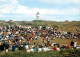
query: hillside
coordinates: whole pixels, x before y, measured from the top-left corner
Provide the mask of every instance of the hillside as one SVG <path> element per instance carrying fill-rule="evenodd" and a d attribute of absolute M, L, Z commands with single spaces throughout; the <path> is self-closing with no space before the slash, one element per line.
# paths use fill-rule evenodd
<path fill-rule="evenodd" d="M 9 22 L 1 21 L 0 19 L 0 26 L 11 25 L 16 25 L 17 22 L 17 25 L 27 25 L 36 26 L 34 27 L 39 26 L 47 26 L 56 27 L 60 30 L 62 31 L 66 31 L 75 32 L 76 29 L 78 29 L 80 33 L 80 21 L 76 21 L 68 22 L 62 22 L 50 21 L 39 20 L 29 21 L 16 21 L 12 22 L 8 21 Z"/>

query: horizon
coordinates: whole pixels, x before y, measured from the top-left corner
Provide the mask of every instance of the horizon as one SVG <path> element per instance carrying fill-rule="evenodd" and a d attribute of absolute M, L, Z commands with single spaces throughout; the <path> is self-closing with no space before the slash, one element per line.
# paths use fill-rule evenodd
<path fill-rule="evenodd" d="M 18 20 L 20 21 L 16 20 L 18 21 L 11 19 L 10 19 L 7 21 L 5 21 L 7 20 L 0 20 L 0 21 L 4 21 L 7 22 L 10 21 L 11 20 L 14 22 L 17 22 L 22 21 L 20 22 L 25 21 L 25 22 L 28 21 L 26 22 L 38 21 L 48 21 L 59 22 L 80 22 L 80 21 L 74 21 L 76 20 L 71 21 L 67 20 L 63 21 L 59 21 L 47 20 L 30 20 L 32 21 L 25 20 L 27 21 L 23 20 Z"/>

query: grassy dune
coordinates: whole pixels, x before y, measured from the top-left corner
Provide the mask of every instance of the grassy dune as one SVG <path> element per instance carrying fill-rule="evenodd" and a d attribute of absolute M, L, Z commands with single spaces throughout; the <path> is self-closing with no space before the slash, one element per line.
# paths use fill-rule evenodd
<path fill-rule="evenodd" d="M 10 51 L 8 53 L 2 52 L 0 52 L 0 57 L 67 57 L 65 56 L 70 57 L 80 57 L 80 50 L 64 50 L 60 51 L 53 51 L 45 52 L 37 53 L 39 52 L 33 53 L 28 53 L 25 51 L 18 51 L 14 52 Z M 49 26 L 56 27 L 61 31 L 65 31 L 69 32 L 67 31 L 74 32 L 75 32 L 76 29 L 78 29 L 80 33 L 80 21 L 66 22 L 62 22 L 48 21 L 39 21 L 33 20 L 35 21 L 18 21 L 16 22 L 20 25 L 29 25 L 37 27 L 35 26 L 42 26 L 40 25 L 45 26 Z M 60 45 L 65 44 L 65 46 L 68 42 L 70 45 L 71 40 L 75 40 L 74 41 L 76 40 L 78 44 L 80 44 L 80 40 L 78 39 L 55 39 L 51 41 L 53 42 L 51 43 L 59 43 Z M 17 23 L 13 22 L 14 23 L 10 22 L 0 21 L 0 26 L 12 25 L 10 24 L 14 25 Z M 40 45 L 42 41 L 43 38 L 39 38 L 38 40 L 34 40 L 30 42 L 31 44 L 36 43 L 36 45 Z"/>
<path fill-rule="evenodd" d="M 17 22 L 18 25 L 25 25 L 26 26 L 27 25 L 36 26 L 34 27 L 39 26 L 47 26 L 56 27 L 60 30 L 62 31 L 66 31 L 69 32 L 67 31 L 74 32 L 75 32 L 76 29 L 78 29 L 80 33 L 80 21 L 76 21 L 68 22 L 62 22 L 50 21 L 45 21 L 41 20 L 37 21 L 39 20 L 29 21 L 17 21 L 12 22 L 9 21 L 7 22 L 0 20 L 0 26 L 11 25 L 15 25 L 16 23 Z"/>

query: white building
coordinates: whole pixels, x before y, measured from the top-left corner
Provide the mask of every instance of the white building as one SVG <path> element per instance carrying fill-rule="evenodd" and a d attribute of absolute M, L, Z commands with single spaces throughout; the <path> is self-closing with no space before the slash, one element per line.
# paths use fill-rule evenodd
<path fill-rule="evenodd" d="M 40 20 L 40 13 L 38 11 L 36 14 L 36 20 Z"/>

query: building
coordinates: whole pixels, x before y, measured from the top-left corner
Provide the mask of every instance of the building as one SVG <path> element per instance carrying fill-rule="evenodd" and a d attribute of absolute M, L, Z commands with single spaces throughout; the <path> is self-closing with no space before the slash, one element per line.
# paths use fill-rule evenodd
<path fill-rule="evenodd" d="M 36 14 L 36 20 L 40 20 L 40 13 L 38 11 Z"/>
<path fill-rule="evenodd" d="M 65 22 L 70 22 L 67 20 L 65 20 Z"/>
<path fill-rule="evenodd" d="M 14 22 L 11 18 L 9 21 L 10 22 Z"/>

